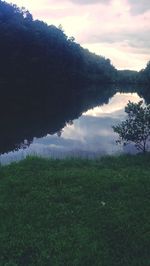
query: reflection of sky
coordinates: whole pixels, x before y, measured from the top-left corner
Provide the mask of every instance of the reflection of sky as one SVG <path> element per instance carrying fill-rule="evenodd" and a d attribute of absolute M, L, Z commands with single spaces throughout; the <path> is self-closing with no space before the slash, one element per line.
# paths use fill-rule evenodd
<path fill-rule="evenodd" d="M 74 120 L 72 125 L 69 125 L 64 128 L 61 137 L 58 137 L 57 134 L 52 135 L 48 135 L 43 138 L 35 138 L 32 144 L 25 150 L 21 149 L 18 151 L 8 153 L 0 156 L 0 163 L 6 163 L 11 161 L 18 160 L 24 158 L 28 155 L 38 155 L 46 157 L 61 158 L 69 156 L 94 157 L 98 155 L 113 154 L 123 151 L 123 147 L 117 146 L 115 140 L 117 139 L 117 135 L 112 131 L 112 125 L 116 124 L 125 117 L 124 108 L 129 100 L 133 102 L 137 102 L 140 100 L 139 96 L 135 93 L 128 93 L 122 94 L 118 93 L 108 102 L 110 103 L 99 107 L 94 108 L 90 110 L 85 113 L 78 119 Z"/>
<path fill-rule="evenodd" d="M 137 94 L 138 93 L 117 93 L 110 99 L 109 104 L 104 104 L 103 106 L 97 107 L 94 108 L 90 110 L 85 113 L 84 114 L 84 115 L 97 116 L 111 115 L 111 118 L 113 115 L 113 117 L 117 115 L 118 116 L 119 114 L 119 118 L 121 114 L 124 114 L 124 108 L 127 104 L 129 100 L 132 102 L 136 102 L 136 103 L 140 101 L 141 99 Z"/>

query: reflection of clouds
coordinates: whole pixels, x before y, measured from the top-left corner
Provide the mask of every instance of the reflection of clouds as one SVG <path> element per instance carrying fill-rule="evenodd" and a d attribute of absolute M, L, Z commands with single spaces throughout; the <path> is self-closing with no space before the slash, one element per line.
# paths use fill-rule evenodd
<path fill-rule="evenodd" d="M 124 109 L 127 104 L 129 100 L 136 103 L 142 99 L 136 94 L 138 93 L 117 93 L 110 99 L 109 104 L 105 104 L 102 106 L 94 108 L 90 110 L 83 114 L 84 115 L 99 116 L 110 115 L 114 117 L 117 115 L 118 118 L 119 112 L 121 116 L 122 115 L 124 114 Z"/>
<path fill-rule="evenodd" d="M 44 147 L 61 149 L 71 149 L 77 147 L 75 146 L 79 146 L 80 147 L 82 143 L 83 142 L 79 140 L 81 139 L 77 139 L 72 137 L 72 139 L 70 138 L 59 137 L 56 135 L 52 135 L 54 136 L 47 136 L 43 138 L 37 139 L 34 140 L 33 144 L 40 145 L 42 145 Z"/>
<path fill-rule="evenodd" d="M 33 142 L 43 145 L 45 145 L 45 149 L 53 149 L 54 147 L 60 150 L 60 152 L 64 152 L 68 151 L 69 152 L 78 151 L 78 153 L 85 151 L 88 153 L 93 152 L 106 154 L 110 154 L 117 151 L 121 149 L 115 145 L 115 139 L 116 135 L 112 129 L 112 125 L 116 124 L 119 120 L 109 117 L 97 117 L 87 116 L 83 116 L 77 120 L 75 120 L 73 125 L 65 127 L 62 134 L 60 138 L 55 135 L 51 136 L 50 135 L 42 139 L 37 139 Z"/>
<path fill-rule="evenodd" d="M 70 126 L 65 127 L 62 134 L 61 138 L 57 137 L 56 135 L 52 136 L 48 136 L 42 139 L 37 139 L 33 142 L 36 143 L 40 143 L 46 147 L 52 148 L 55 144 L 55 148 L 62 150 L 67 151 L 65 150 L 70 151 L 76 150 L 81 151 L 105 153 L 112 153 L 112 150 L 117 149 L 118 151 L 118 147 L 115 146 L 115 140 L 114 140 L 116 135 L 113 131 L 111 127 L 112 125 L 117 123 L 118 121 L 119 120 L 109 117 L 99 117 L 83 116 L 79 119 L 74 121 L 74 124 Z"/>
<path fill-rule="evenodd" d="M 33 143 L 26 149 L 20 149 L 20 150 L 1 155 L 0 158 L 0 163 L 4 164 L 9 163 L 14 161 L 18 161 L 25 158 L 29 155 L 36 155 L 44 157 L 57 158 L 62 158 L 70 156 L 73 157 L 89 157 L 89 158 L 106 154 L 112 154 L 121 151 L 121 147 L 115 145 L 115 134 L 112 129 L 111 126 L 119 120 L 108 117 L 99 117 L 83 116 L 79 119 L 74 121 L 74 125 L 68 126 L 63 131 L 62 137 L 58 137 L 57 135 L 46 135 L 48 136 L 40 139 L 36 138 L 35 137 Z"/>
<path fill-rule="evenodd" d="M 94 108 L 93 110 L 90 110 L 78 119 L 74 120 L 72 125 L 67 125 L 63 130 L 61 137 L 58 137 L 57 134 L 51 135 L 48 134 L 45 138 L 34 138 L 33 143 L 26 149 L 20 149 L 20 150 L 1 155 L 0 158 L 0 163 L 4 164 L 10 162 L 19 160 L 24 158 L 29 155 L 38 155 L 44 157 L 59 158 L 63 158 L 68 156 L 85 157 L 93 157 L 102 155 L 107 154 L 112 154 L 124 151 L 124 152 L 129 151 L 131 152 L 131 146 L 124 150 L 124 147 L 116 145 L 115 141 L 117 138 L 117 134 L 113 132 L 112 126 L 118 123 L 125 115 L 124 108 L 128 101 L 138 102 L 140 99 L 136 93 L 130 94 L 125 93 L 123 94 L 118 93 L 110 100 L 109 104 Z"/>
<path fill-rule="evenodd" d="M 79 120 L 74 120 L 74 121 L 73 125 L 70 125 L 64 128 L 62 135 L 63 138 L 66 139 L 71 139 L 69 140 L 73 139 L 75 140 L 75 139 L 80 141 L 83 142 L 84 142 L 84 133 L 81 126 L 81 122 L 80 119 L 82 118 L 77 119 Z"/>
<path fill-rule="evenodd" d="M 73 126 L 65 128 L 61 138 L 59 140 L 59 145 L 66 147 L 66 144 L 69 151 L 75 149 L 84 151 L 84 150 L 92 152 L 97 152 L 107 154 L 112 153 L 112 149 L 113 151 L 115 145 L 115 150 L 119 148 L 120 147 L 116 147 L 115 143 L 115 139 L 116 135 L 113 131 L 111 126 L 117 123 L 118 121 L 119 120 L 108 117 L 100 117 L 82 116 L 80 119 L 75 121 Z"/>

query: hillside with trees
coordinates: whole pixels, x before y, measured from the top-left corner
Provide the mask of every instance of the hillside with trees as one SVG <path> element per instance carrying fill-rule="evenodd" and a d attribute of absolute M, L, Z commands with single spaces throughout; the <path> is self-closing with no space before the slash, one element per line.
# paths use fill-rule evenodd
<path fill-rule="evenodd" d="M 137 82 L 138 78 L 138 71 L 128 70 L 118 70 L 117 75 L 118 73 L 117 78 L 118 76 L 117 82 L 120 84 L 127 84 L 125 83 L 131 84 L 135 84 Z"/>
<path fill-rule="evenodd" d="M 139 73 L 139 82 L 143 84 L 143 83 L 147 85 L 150 85 L 150 60 L 147 64 L 147 65 L 144 70 L 143 68 Z"/>
<path fill-rule="evenodd" d="M 0 45 L 0 56 L 1 60 L 0 65 L 0 82 L 5 83 L 9 81 L 25 86 L 42 84 L 47 86 L 59 79 L 60 81 L 85 78 L 88 80 L 96 79 L 101 82 L 111 82 L 114 80 L 116 72 L 115 68 L 111 65 L 110 60 L 92 53 L 87 50 L 82 48 L 79 44 L 75 42 L 73 37 L 66 36 L 61 26 L 57 28 L 53 25 L 49 26 L 45 23 L 38 20 L 34 20 L 31 14 L 24 8 L 19 8 L 15 5 L 11 5 L 0 0 L 0 34 L 1 38 Z"/>
<path fill-rule="evenodd" d="M 138 92 L 140 96 L 144 98 L 144 99 L 147 104 L 150 104 L 150 61 L 149 61 L 146 66 L 145 68 L 138 72 L 138 78 L 137 83 L 139 86 Z"/>

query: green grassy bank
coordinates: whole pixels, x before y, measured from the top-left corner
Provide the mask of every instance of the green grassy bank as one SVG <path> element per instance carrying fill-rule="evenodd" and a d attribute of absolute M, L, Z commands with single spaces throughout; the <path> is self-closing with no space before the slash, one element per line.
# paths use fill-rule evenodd
<path fill-rule="evenodd" d="M 0 168 L 0 266 L 32 265 L 41 266 L 79 266 L 146 266 L 150 265 L 149 247 L 150 243 L 150 197 L 150 154 L 145 155 L 113 157 L 108 157 L 97 160 L 48 160 L 36 158 L 29 158 L 21 162 Z"/>

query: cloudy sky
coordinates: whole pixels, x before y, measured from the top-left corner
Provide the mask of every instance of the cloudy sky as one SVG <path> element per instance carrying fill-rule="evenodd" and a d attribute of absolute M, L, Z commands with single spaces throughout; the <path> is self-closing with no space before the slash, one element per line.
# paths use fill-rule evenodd
<path fill-rule="evenodd" d="M 11 2 L 17 4 L 17 5 L 26 7 L 33 15 L 35 20 L 37 18 L 46 22 L 49 24 L 53 24 L 57 26 L 61 24 L 65 32 L 69 36 L 74 36 L 77 42 L 91 51 L 111 59 L 112 64 L 119 69 L 132 69 L 139 70 L 145 67 L 148 60 L 150 60 L 150 0 L 11 0 L 6 2 Z"/>

